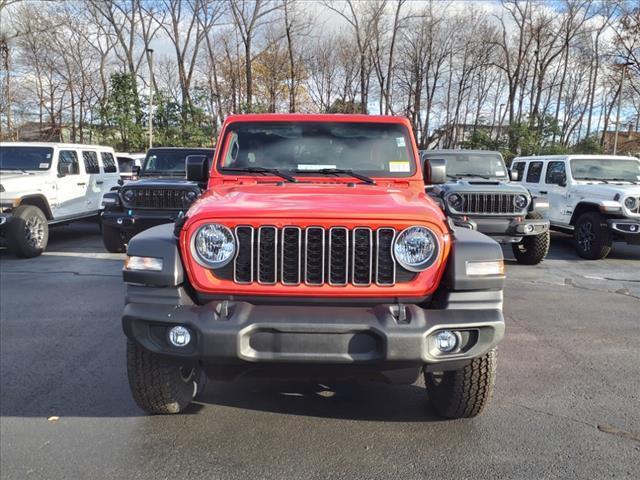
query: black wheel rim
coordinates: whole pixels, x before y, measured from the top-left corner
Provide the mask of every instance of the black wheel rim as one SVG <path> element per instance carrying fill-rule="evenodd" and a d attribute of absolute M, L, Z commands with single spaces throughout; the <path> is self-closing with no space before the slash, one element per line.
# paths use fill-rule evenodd
<path fill-rule="evenodd" d="M 25 240 L 27 244 L 33 248 L 40 248 L 43 242 L 45 229 L 44 224 L 41 218 L 37 216 L 33 216 L 26 219 L 25 224 Z"/>
<path fill-rule="evenodd" d="M 593 224 L 590 222 L 584 222 L 579 225 L 577 235 L 577 242 L 581 250 L 586 252 L 591 250 L 595 239 L 595 233 Z"/>

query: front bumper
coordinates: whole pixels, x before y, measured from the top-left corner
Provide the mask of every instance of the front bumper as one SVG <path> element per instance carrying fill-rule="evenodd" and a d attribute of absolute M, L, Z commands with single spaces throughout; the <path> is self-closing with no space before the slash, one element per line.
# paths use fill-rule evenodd
<path fill-rule="evenodd" d="M 168 211 L 138 211 L 128 210 L 130 211 L 104 210 L 101 216 L 103 224 L 109 226 L 119 229 L 127 233 L 131 236 L 144 230 L 158 225 L 175 222 L 181 212 L 172 210 Z"/>
<path fill-rule="evenodd" d="M 630 244 L 640 244 L 640 220 L 628 219 L 609 219 L 608 222 L 609 228 L 619 235 L 622 236 L 625 241 Z"/>
<path fill-rule="evenodd" d="M 462 218 L 454 218 L 454 223 L 458 226 L 475 230 L 492 237 L 500 242 L 509 243 L 515 243 L 520 241 L 522 237 L 529 236 L 534 236 L 542 234 L 549 230 L 549 220 L 531 219 L 520 217 L 513 218 L 487 217 L 464 217 Z"/>
<path fill-rule="evenodd" d="M 129 294 L 122 321 L 125 334 L 150 352 L 186 361 L 199 361 L 205 366 L 243 364 L 248 368 L 257 364 L 339 365 L 344 367 L 342 374 L 349 374 L 348 366 L 377 365 L 382 369 L 411 365 L 436 365 L 439 369 L 483 355 L 503 338 L 505 326 L 501 309 L 502 291 L 495 291 L 479 300 L 476 292 L 468 292 L 471 296 L 458 299 L 441 310 L 424 309 L 416 305 L 404 305 L 404 316 L 397 304 L 381 304 L 369 307 L 260 305 L 242 301 L 213 301 L 204 305 L 182 305 L 177 302 L 160 304 L 154 298 L 147 298 L 150 303 L 130 302 L 136 296 Z M 442 354 L 436 347 L 433 334 L 444 329 L 459 332 L 460 346 L 453 353 Z M 177 325 L 186 326 L 191 332 L 192 341 L 185 347 L 173 347 L 167 340 L 168 329 Z"/>

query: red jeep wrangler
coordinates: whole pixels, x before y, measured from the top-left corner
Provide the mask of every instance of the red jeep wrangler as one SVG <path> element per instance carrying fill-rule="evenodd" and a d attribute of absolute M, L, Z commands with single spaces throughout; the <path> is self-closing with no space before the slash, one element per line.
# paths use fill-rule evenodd
<path fill-rule="evenodd" d="M 195 181 L 209 181 L 207 190 L 175 225 L 157 226 L 135 236 L 129 243 L 123 277 L 127 285 L 123 327 L 127 337 L 128 376 L 134 400 L 149 413 L 180 413 L 191 403 L 206 378 L 225 379 L 253 376 L 323 380 L 375 379 L 391 383 L 413 383 L 424 372 L 429 401 L 437 413 L 450 419 L 478 415 L 491 399 L 496 361 L 495 347 L 505 333 L 502 310 L 504 274 L 502 253 L 498 243 L 475 231 L 455 228 L 425 193 L 425 185 L 446 181 L 444 167 L 435 163 L 422 167 L 409 121 L 397 117 L 353 115 L 240 115 L 226 119 L 210 173 L 205 157 L 187 157 L 187 177 Z"/>

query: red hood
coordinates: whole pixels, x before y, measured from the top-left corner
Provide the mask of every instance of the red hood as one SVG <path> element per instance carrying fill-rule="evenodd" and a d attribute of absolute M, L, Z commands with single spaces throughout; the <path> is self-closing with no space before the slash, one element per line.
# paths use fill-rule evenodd
<path fill-rule="evenodd" d="M 188 214 L 192 220 L 230 218 L 235 219 L 244 218 L 248 219 L 271 218 L 296 219 L 312 218 L 317 219 L 325 218 L 403 220 L 430 221 L 437 223 L 444 220 L 444 215 L 438 206 L 422 191 L 403 185 L 363 185 L 347 186 L 347 184 L 325 183 L 289 183 L 271 184 L 239 184 L 214 186 L 193 205 Z"/>

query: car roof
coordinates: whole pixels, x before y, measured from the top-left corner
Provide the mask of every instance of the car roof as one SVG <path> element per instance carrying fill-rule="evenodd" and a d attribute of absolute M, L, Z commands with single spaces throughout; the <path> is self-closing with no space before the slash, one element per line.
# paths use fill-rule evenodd
<path fill-rule="evenodd" d="M 0 146 L 28 146 L 35 147 L 68 148 L 73 148 L 75 149 L 80 148 L 103 149 L 108 149 L 113 150 L 112 147 L 106 146 L 86 144 L 74 144 L 70 143 L 50 142 L 0 142 Z"/>
<path fill-rule="evenodd" d="M 637 157 L 631 156 L 596 154 L 567 154 L 565 155 L 551 155 L 529 156 L 517 157 L 512 160 L 515 161 L 545 161 L 579 159 L 603 159 L 612 160 L 616 159 L 639 160 Z"/>
<path fill-rule="evenodd" d="M 155 150 L 153 151 L 160 150 L 177 151 L 180 150 L 199 150 L 208 151 L 215 150 L 214 147 L 153 147 L 148 150 Z"/>
<path fill-rule="evenodd" d="M 458 153 L 463 153 L 486 154 L 496 154 L 500 155 L 499 151 L 490 150 L 468 149 L 431 149 L 429 150 L 421 150 L 421 153 L 425 154 L 429 154 L 433 153 L 435 154 Z"/>
<path fill-rule="evenodd" d="M 408 119 L 400 116 L 386 115 L 350 114 L 312 114 L 290 113 L 271 113 L 269 114 L 249 114 L 231 115 L 226 119 L 225 123 L 245 122 L 334 122 L 367 123 L 377 123 L 398 124 L 410 126 Z"/>

